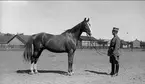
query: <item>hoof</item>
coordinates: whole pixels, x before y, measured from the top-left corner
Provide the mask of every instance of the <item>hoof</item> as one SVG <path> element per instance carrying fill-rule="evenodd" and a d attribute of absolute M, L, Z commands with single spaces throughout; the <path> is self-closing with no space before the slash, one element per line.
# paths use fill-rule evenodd
<path fill-rule="evenodd" d="M 111 77 L 115 77 L 115 75 L 111 75 Z"/>
<path fill-rule="evenodd" d="M 111 72 L 110 75 L 114 75 L 115 74 Z"/>
<path fill-rule="evenodd" d="M 118 73 L 114 73 L 116 74 L 110 74 L 112 78 L 113 77 L 118 76 Z"/>
<path fill-rule="evenodd" d="M 68 72 L 68 76 L 72 76 L 74 73 L 72 72 Z"/>
<path fill-rule="evenodd" d="M 35 72 L 35 74 L 38 74 L 40 72 Z"/>
<path fill-rule="evenodd" d="M 118 73 L 116 73 L 115 76 L 118 76 Z"/>
<path fill-rule="evenodd" d="M 33 72 L 28 73 L 31 75 L 32 75 L 35 73 Z"/>

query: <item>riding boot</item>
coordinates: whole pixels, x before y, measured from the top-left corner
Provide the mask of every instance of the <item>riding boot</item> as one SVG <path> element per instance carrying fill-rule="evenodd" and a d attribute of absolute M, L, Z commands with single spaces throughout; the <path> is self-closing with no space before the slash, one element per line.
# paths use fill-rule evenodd
<path fill-rule="evenodd" d="M 116 64 L 116 66 L 115 75 L 118 76 L 119 68 L 119 64 Z"/>
<path fill-rule="evenodd" d="M 114 72 L 115 70 L 115 64 L 113 63 L 111 63 L 111 71 L 110 75 L 112 76 L 116 73 Z"/>

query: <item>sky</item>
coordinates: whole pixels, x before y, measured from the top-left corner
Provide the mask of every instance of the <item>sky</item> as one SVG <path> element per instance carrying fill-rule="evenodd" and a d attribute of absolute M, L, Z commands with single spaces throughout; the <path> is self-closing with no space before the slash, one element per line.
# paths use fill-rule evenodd
<path fill-rule="evenodd" d="M 112 34 L 111 32 L 113 27 L 118 27 L 119 29 L 118 36 L 122 39 L 126 40 L 127 41 L 131 41 L 136 39 L 140 40 L 145 41 L 145 1 L 93 1 L 15 1 L 9 0 L 11 1 L 0 1 L 0 32 L 5 33 L 12 33 L 14 34 L 19 33 L 23 33 L 27 35 L 31 35 L 37 33 L 44 32 L 48 33 L 55 34 L 55 35 L 60 34 L 66 30 L 71 28 L 78 24 L 79 23 L 84 20 L 85 17 L 90 18 L 90 22 L 91 26 L 90 28 L 92 33 L 92 36 L 98 39 L 100 38 L 105 39 L 110 39 L 112 38 Z M 84 32 L 83 35 L 87 35 Z"/>

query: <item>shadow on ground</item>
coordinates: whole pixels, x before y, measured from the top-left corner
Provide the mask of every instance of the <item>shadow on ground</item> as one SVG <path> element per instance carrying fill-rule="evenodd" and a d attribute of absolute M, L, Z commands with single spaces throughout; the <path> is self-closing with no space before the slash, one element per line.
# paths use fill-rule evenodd
<path fill-rule="evenodd" d="M 97 74 L 105 75 L 109 75 L 109 74 L 105 72 L 101 72 L 89 70 L 84 70 L 87 72 L 89 72 Z"/>
<path fill-rule="evenodd" d="M 58 70 L 38 70 L 38 73 L 54 73 L 63 75 L 67 75 L 67 72 Z M 30 74 L 30 70 L 17 70 L 16 73 L 23 74 Z"/>

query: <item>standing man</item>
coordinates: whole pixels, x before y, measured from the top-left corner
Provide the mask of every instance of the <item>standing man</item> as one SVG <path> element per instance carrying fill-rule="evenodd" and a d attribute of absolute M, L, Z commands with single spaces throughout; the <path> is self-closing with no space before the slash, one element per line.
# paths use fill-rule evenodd
<path fill-rule="evenodd" d="M 110 56 L 111 70 L 110 76 L 111 74 L 112 78 L 113 76 L 117 76 L 118 75 L 119 67 L 119 61 L 120 51 L 119 53 L 120 49 L 120 39 L 117 34 L 119 29 L 120 28 L 113 27 L 112 33 L 113 37 L 111 40 L 111 41 L 108 51 L 108 56 Z"/>

